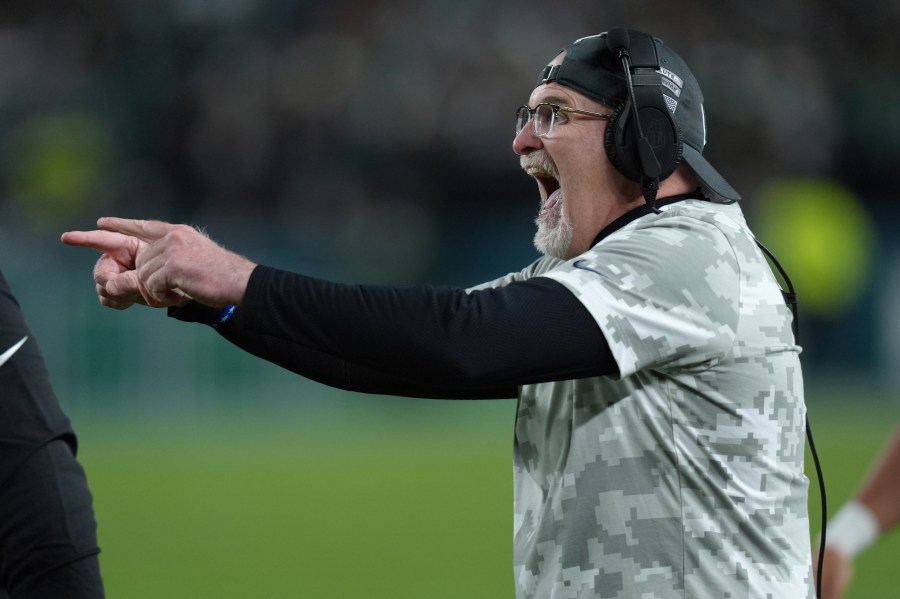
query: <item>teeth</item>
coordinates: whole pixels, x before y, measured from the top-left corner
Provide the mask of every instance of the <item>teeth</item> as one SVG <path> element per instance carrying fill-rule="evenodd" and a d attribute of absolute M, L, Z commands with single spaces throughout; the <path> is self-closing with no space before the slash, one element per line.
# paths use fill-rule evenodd
<path fill-rule="evenodd" d="M 549 178 L 558 179 L 554 174 L 547 172 L 543 170 L 535 169 L 529 169 L 525 171 L 529 175 L 533 177 L 538 177 Z"/>
<path fill-rule="evenodd" d="M 530 163 L 522 163 L 523 170 L 537 182 L 541 190 L 541 195 L 545 197 L 545 202 L 549 200 L 552 195 L 560 189 L 561 185 L 558 174 L 548 164 L 542 164 L 543 161 L 533 161 Z"/>
<path fill-rule="evenodd" d="M 558 177 L 550 173 L 542 171 L 535 171 L 527 173 L 531 176 L 542 185 L 547 186 L 552 180 L 553 184 L 558 187 L 560 184 Z"/>

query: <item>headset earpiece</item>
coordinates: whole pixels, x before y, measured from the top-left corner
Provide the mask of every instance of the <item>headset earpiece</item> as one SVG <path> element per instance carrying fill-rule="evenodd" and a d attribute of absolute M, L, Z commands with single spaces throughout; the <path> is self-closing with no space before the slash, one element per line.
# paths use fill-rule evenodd
<path fill-rule="evenodd" d="M 645 174 L 632 121 L 634 108 L 630 100 L 616 108 L 610 117 L 605 136 L 605 145 L 608 157 L 617 170 L 629 179 L 640 183 Z M 682 149 L 681 132 L 678 123 L 657 108 L 645 105 L 640 108 L 640 116 L 643 134 L 648 140 L 659 168 L 658 179 L 663 180 L 674 172 L 682 158 Z"/>
<path fill-rule="evenodd" d="M 607 44 L 614 57 L 620 60 L 627 83 L 628 97 L 625 103 L 617 108 L 611 117 L 606 133 L 605 144 L 608 157 L 616 168 L 629 179 L 640 183 L 647 202 L 653 206 L 660 179 L 664 179 L 674 172 L 681 160 L 683 143 L 681 130 L 670 111 L 663 93 L 662 77 L 657 70 L 660 66 L 653 37 L 640 32 L 615 27 L 607 33 Z"/>

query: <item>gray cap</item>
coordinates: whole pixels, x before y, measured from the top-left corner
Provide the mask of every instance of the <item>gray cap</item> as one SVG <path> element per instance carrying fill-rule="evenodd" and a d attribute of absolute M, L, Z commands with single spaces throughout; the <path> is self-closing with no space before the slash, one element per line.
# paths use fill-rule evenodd
<path fill-rule="evenodd" d="M 683 139 L 682 159 L 694 170 L 704 189 L 715 200 L 729 202 L 739 200 L 740 196 L 702 155 L 706 140 L 706 127 L 702 92 L 696 79 L 683 60 L 660 40 L 656 38 L 648 38 L 653 40 L 658 67 L 664 98 L 681 130 Z M 566 54 L 561 64 L 546 66 L 539 76 L 536 85 L 554 82 L 573 89 L 605 104 L 616 107 L 625 103 L 628 98 L 627 84 L 621 61 L 609 49 L 606 42 L 606 33 L 578 39 L 563 50 Z M 634 30 L 632 38 L 646 36 Z"/>

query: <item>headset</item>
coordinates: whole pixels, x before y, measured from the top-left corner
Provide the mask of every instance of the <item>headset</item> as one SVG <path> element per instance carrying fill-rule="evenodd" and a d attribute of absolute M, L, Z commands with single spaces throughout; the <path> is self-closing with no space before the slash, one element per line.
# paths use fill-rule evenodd
<path fill-rule="evenodd" d="M 640 183 L 647 204 L 657 212 L 655 203 L 660 181 L 674 172 L 682 157 L 683 140 L 681 130 L 665 100 L 661 76 L 658 71 L 660 64 L 654 40 L 649 34 L 623 28 L 613 28 L 606 33 L 607 46 L 612 54 L 621 61 L 627 85 L 628 99 L 611 115 L 605 138 L 606 151 L 611 162 L 628 179 Z"/>

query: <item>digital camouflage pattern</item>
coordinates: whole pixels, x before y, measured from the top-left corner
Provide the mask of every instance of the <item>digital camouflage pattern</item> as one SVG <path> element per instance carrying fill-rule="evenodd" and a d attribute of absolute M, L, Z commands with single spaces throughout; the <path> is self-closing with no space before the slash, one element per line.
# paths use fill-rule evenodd
<path fill-rule="evenodd" d="M 566 262 L 543 258 L 529 268 L 480 287 L 498 286 L 533 276 L 548 276 L 567 286 L 592 313 L 613 351 L 621 376 L 554 382 L 521 388 L 515 433 L 514 575 L 518 598 L 562 599 L 573 598 L 633 599 L 638 598 L 756 599 L 813 598 L 807 502 L 808 481 L 803 472 L 805 411 L 799 353 L 791 329 L 791 316 L 774 277 L 748 229 L 739 207 L 688 199 L 626 224 L 581 256 Z"/>

